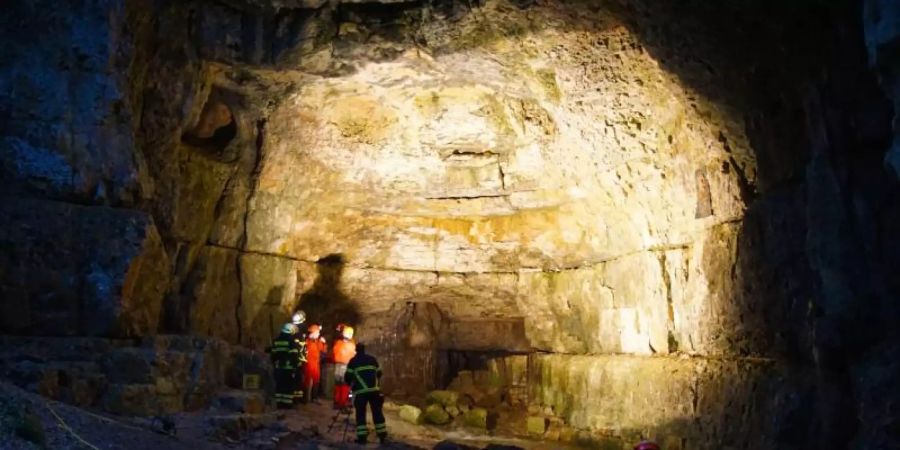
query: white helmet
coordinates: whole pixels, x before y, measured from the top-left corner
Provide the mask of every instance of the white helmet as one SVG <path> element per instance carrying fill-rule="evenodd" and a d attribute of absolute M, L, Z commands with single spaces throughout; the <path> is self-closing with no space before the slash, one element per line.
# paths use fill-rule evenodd
<path fill-rule="evenodd" d="M 298 310 L 293 314 L 292 319 L 292 323 L 299 326 L 300 324 L 304 323 L 306 319 L 306 315 L 305 314 L 302 310 Z"/>
<path fill-rule="evenodd" d="M 282 327 L 281 331 L 284 333 L 291 334 L 296 334 L 299 330 L 297 326 L 295 324 L 291 323 L 287 323 Z"/>

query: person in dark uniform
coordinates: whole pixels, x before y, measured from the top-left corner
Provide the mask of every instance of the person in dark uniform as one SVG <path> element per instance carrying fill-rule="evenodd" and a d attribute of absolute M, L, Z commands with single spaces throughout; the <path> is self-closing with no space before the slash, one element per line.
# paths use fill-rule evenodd
<path fill-rule="evenodd" d="M 371 409 L 375 430 L 380 442 L 384 443 L 387 437 L 387 432 L 383 410 L 384 399 L 379 386 L 382 371 L 376 358 L 366 353 L 365 346 L 359 342 L 356 346 L 356 355 L 348 362 L 344 380 L 351 388 L 356 416 L 357 432 L 357 443 L 362 444 L 366 443 L 369 433 L 366 423 L 366 410 L 367 404 Z"/>
<path fill-rule="evenodd" d="M 282 328 L 280 333 L 275 339 L 269 349 L 270 357 L 274 370 L 273 374 L 276 386 L 275 398 L 277 407 L 281 409 L 292 408 L 298 399 L 297 395 L 300 385 L 298 379 L 300 375 L 298 369 L 300 362 L 300 348 L 296 341 L 295 336 L 298 331 L 296 325 L 287 322 Z"/>

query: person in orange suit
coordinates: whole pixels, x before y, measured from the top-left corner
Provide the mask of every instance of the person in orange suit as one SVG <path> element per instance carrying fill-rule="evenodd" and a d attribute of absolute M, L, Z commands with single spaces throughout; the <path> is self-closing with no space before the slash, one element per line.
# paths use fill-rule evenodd
<path fill-rule="evenodd" d="M 335 364 L 335 374 L 334 405 L 335 409 L 349 409 L 351 404 L 350 399 L 350 386 L 346 384 L 344 378 L 349 361 L 356 355 L 355 344 L 353 340 L 354 332 L 353 328 L 349 326 L 344 326 L 341 331 L 341 336 L 336 341 L 333 346 L 332 357 Z"/>
<path fill-rule="evenodd" d="M 304 367 L 304 375 L 303 379 L 305 394 L 305 401 L 312 401 L 317 392 L 321 377 L 321 359 L 327 352 L 327 347 L 325 338 L 321 336 L 321 331 L 322 327 L 318 324 L 313 324 L 308 327 L 308 333 L 306 341 L 307 361 Z"/>

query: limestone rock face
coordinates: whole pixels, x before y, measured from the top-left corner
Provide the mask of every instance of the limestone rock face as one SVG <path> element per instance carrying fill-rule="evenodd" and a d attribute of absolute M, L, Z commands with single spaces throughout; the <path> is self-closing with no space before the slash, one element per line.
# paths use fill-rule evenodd
<path fill-rule="evenodd" d="M 0 192 L 38 194 L 52 198 L 90 202 L 110 202 L 118 204 L 132 204 L 137 201 L 147 180 L 139 170 L 142 158 L 135 145 L 132 119 L 139 102 L 134 81 L 142 77 L 147 64 L 137 48 L 147 31 L 148 17 L 137 12 L 138 2 L 89 2 L 61 5 L 51 2 L 38 1 L 10 5 L 0 22 L 3 42 L 11 43 L 0 50 L 0 103 L 4 104 L 0 117 L 0 174 L 4 179 Z"/>
<path fill-rule="evenodd" d="M 897 75 L 897 68 L 900 63 L 900 51 L 898 51 L 900 40 L 900 5 L 889 0 L 866 0 L 864 4 L 865 30 L 865 41 L 868 49 L 869 63 L 879 74 L 881 86 L 893 100 L 896 121 L 896 111 L 900 111 L 900 79 Z M 893 144 L 889 150 L 885 159 L 885 164 L 892 169 L 896 176 L 900 177 L 900 128 L 895 125 Z"/>
<path fill-rule="evenodd" d="M 6 199 L 0 206 L 0 247 L 4 248 L 1 277 L 3 329 L 21 333 L 52 335 L 88 335 L 136 337 L 155 332 L 158 325 L 170 270 L 160 237 L 151 218 L 141 212 L 103 207 L 88 207 L 59 202 L 18 199 Z"/>
<path fill-rule="evenodd" d="M 240 389 L 243 374 L 261 376 L 261 392 L 240 394 L 250 399 L 241 402 L 242 407 L 259 409 L 265 406 L 264 398 L 273 388 L 267 355 L 232 347 L 220 340 L 177 336 L 158 336 L 144 339 L 138 346 L 131 340 L 116 340 L 104 338 L 83 338 L 5 337 L 0 340 L 0 375 L 23 387 L 51 398 L 120 414 L 148 416 L 205 408 L 216 399 L 226 398 L 217 394 L 225 388 Z"/>
<path fill-rule="evenodd" d="M 76 384 L 62 388 L 56 366 L 23 367 L 20 376 L 37 390 L 125 412 L 184 408 L 210 396 L 214 386 L 186 399 L 183 385 L 196 352 L 180 339 L 152 339 L 158 333 L 198 335 L 260 350 L 296 307 L 330 330 L 337 322 L 352 323 L 384 365 L 386 391 L 417 396 L 445 386 L 451 373 L 468 374 L 484 390 L 481 404 L 528 403 L 585 433 L 622 440 L 654 430 L 671 443 L 692 442 L 697 449 L 718 441 L 735 447 L 795 448 L 798 442 L 891 446 L 892 432 L 892 361 L 874 355 L 895 353 L 900 237 L 896 178 L 883 167 L 896 168 L 897 134 L 890 121 L 898 106 L 896 1 L 878 0 L 798 3 L 617 1 L 587 5 L 550 1 L 420 2 L 283 0 L 128 2 L 17 2 L 0 21 L 0 105 L 0 333 L 145 338 L 154 345 L 107 349 L 72 366 Z M 240 378 L 235 366 L 261 368 L 258 356 L 235 356 L 234 365 L 210 364 L 210 380 Z M 480 367 L 455 366 L 450 355 L 491 359 Z M 135 367 L 107 379 L 97 371 L 120 364 Z M 500 352 L 543 354 L 500 361 Z M 867 419 L 857 430 L 837 425 Z M 762 422 L 775 409 L 778 423 Z"/>

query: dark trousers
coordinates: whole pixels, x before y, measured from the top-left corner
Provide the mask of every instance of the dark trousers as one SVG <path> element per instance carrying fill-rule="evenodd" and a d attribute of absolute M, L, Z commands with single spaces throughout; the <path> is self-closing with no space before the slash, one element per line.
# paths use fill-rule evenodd
<path fill-rule="evenodd" d="M 289 408 L 294 405 L 295 396 L 295 392 L 298 386 L 296 379 L 297 370 L 293 368 L 275 368 L 273 375 L 275 383 L 275 395 L 276 405 L 280 408 Z"/>
<path fill-rule="evenodd" d="M 384 398 L 380 392 L 371 392 L 353 396 L 353 402 L 355 409 L 357 429 L 357 440 L 363 442 L 367 439 L 369 432 L 366 422 L 366 409 L 367 405 L 371 408 L 373 421 L 375 425 L 376 433 L 379 439 L 383 439 L 387 436 L 387 432 L 383 410 Z"/>

